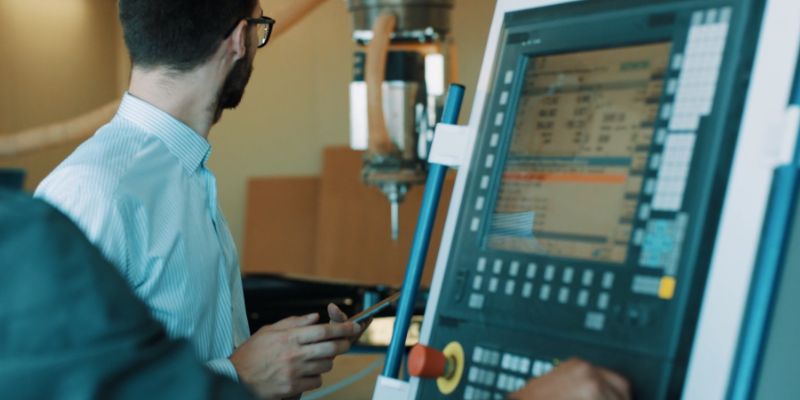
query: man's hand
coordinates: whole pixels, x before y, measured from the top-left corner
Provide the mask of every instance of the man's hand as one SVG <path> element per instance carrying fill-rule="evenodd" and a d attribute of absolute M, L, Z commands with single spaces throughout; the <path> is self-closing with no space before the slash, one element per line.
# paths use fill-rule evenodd
<path fill-rule="evenodd" d="M 626 379 L 613 372 L 594 366 L 587 362 L 575 358 L 562 363 L 551 372 L 531 381 L 522 389 L 510 395 L 508 399 L 517 400 L 541 399 L 554 400 L 629 400 L 631 397 L 629 384 Z"/>
<path fill-rule="evenodd" d="M 230 358 L 242 382 L 246 383 L 257 396 L 266 399 L 278 399 L 292 396 L 321 387 L 321 374 L 331 370 L 334 357 L 348 351 L 351 343 L 349 338 L 356 336 L 362 331 L 359 325 L 351 323 L 315 324 L 319 319 L 319 314 L 310 314 L 302 317 L 291 317 L 262 328 L 238 348 Z"/>
<path fill-rule="evenodd" d="M 346 322 L 348 318 L 347 314 L 342 311 L 338 306 L 333 303 L 329 303 L 327 309 L 328 313 L 331 323 L 341 323 Z M 361 329 L 357 334 L 349 338 L 351 343 L 355 343 L 361 336 L 366 330 L 372 322 L 372 318 L 363 321 L 358 324 Z"/>

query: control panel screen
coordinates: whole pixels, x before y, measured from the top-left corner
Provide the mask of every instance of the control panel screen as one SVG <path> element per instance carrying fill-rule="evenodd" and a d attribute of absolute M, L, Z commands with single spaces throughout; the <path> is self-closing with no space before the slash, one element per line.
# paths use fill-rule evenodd
<path fill-rule="evenodd" d="M 621 264 L 625 262 L 633 225 L 638 212 L 637 206 L 654 134 L 654 130 L 670 54 L 671 42 L 531 57 L 526 60 L 525 75 L 519 95 L 504 167 L 485 243 L 491 249 Z"/>

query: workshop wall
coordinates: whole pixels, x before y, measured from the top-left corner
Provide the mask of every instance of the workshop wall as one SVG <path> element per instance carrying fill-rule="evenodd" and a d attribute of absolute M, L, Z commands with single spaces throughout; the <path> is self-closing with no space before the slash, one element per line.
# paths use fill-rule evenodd
<path fill-rule="evenodd" d="M 348 87 L 352 72 L 351 18 L 344 0 L 329 0 L 291 30 L 258 52 L 251 82 L 239 108 L 226 113 L 209 137 L 213 147 L 210 165 L 217 175 L 220 201 L 238 247 L 242 250 L 247 179 L 256 176 L 316 176 L 320 174 L 323 150 L 326 146 L 347 145 L 349 140 L 348 107 Z M 121 95 L 129 79 L 129 64 L 118 21 L 115 0 L 1 0 L 0 8 L 0 132 L 8 133 L 57 121 L 87 112 Z M 457 0 L 453 15 L 453 32 L 458 48 L 460 79 L 468 87 L 463 118 L 468 117 L 472 96 L 471 89 L 477 79 L 495 0 Z M 80 143 L 76 142 L 22 156 L 0 158 L 0 167 L 18 167 L 28 170 L 26 189 L 30 190 Z M 292 0 L 266 0 L 262 3 L 266 16 L 289 4 Z"/>
<path fill-rule="evenodd" d="M 117 19 L 116 2 L 105 0 L 1 0 L 0 5 L 0 133 L 10 133 L 76 116 L 106 103 L 120 94 L 118 56 L 121 43 L 121 30 Z M 7 167 L 24 168 L 28 173 L 26 189 L 33 190 L 40 181 L 80 143 L 74 142 L 28 155 L 13 157 L 0 157 L 0 168 Z"/>

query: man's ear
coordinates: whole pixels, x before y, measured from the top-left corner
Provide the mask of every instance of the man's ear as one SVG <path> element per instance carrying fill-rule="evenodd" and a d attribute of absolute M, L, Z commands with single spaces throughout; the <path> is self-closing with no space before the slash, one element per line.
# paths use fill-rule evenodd
<path fill-rule="evenodd" d="M 248 23 L 243 18 L 238 24 L 231 34 L 228 40 L 230 40 L 230 48 L 233 54 L 233 61 L 237 61 L 245 57 L 247 51 L 246 46 L 246 36 L 248 33 Z"/>

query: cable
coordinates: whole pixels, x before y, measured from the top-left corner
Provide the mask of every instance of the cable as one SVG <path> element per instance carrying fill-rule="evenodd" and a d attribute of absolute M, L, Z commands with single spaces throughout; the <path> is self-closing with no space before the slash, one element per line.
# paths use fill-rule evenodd
<path fill-rule="evenodd" d="M 377 369 L 382 365 L 384 361 L 383 359 L 379 359 L 370 364 L 365 368 L 358 372 L 330 386 L 318 390 L 309 394 L 302 396 L 302 400 L 314 400 L 321 399 L 345 388 L 355 383 L 364 378 Z"/>

